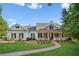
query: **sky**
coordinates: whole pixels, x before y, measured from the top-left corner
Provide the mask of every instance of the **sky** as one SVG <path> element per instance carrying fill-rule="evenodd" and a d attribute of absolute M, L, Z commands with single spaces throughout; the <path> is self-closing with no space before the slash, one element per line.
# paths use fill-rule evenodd
<path fill-rule="evenodd" d="M 69 5 L 68 4 L 64 4 L 63 2 L 63 4 L 59 3 L 52 3 L 52 5 L 50 6 L 47 5 L 47 3 L 3 3 L 1 4 L 3 9 L 2 14 L 3 18 L 6 20 L 9 26 L 12 26 L 17 23 L 21 25 L 29 25 L 29 24 L 33 26 L 35 26 L 37 22 L 38 23 L 47 23 L 51 21 L 55 22 L 53 23 L 57 23 L 61 24 L 62 10 L 64 8 L 68 8 Z"/>

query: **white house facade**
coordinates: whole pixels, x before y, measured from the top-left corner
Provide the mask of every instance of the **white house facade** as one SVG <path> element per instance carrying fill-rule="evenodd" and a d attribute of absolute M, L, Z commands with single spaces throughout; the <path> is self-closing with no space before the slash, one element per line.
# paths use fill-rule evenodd
<path fill-rule="evenodd" d="M 13 25 L 11 28 L 10 27 L 7 33 L 7 38 L 10 40 L 14 40 L 12 39 L 17 40 L 27 40 L 27 38 L 33 38 L 37 40 L 61 40 L 65 37 L 63 37 L 62 29 L 60 25 L 55 23 L 50 22 L 48 23 L 37 23 L 36 26 L 22 26 L 18 24 Z"/>

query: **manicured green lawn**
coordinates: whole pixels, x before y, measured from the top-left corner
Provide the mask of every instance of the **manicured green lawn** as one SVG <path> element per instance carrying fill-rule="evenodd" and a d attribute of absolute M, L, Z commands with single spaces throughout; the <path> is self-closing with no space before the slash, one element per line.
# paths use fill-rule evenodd
<path fill-rule="evenodd" d="M 25 43 L 0 43 L 0 53 L 4 53 L 17 51 L 21 51 L 28 50 L 41 48 L 45 48 L 51 46 L 50 44 L 37 44 Z"/>
<path fill-rule="evenodd" d="M 79 43 L 62 43 L 60 48 L 53 50 L 45 52 L 43 52 L 31 54 L 31 56 L 79 56 Z"/>

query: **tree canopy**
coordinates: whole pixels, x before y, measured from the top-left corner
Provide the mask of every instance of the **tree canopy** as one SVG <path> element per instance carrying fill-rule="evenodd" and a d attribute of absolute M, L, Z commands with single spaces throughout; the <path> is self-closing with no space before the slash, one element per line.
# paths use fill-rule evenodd
<path fill-rule="evenodd" d="M 5 21 L 1 15 L 0 16 L 0 38 L 1 38 L 6 35 L 8 29 L 8 25 L 6 21 Z M 2 7 L 0 5 L 0 14 L 2 14 Z"/>
<path fill-rule="evenodd" d="M 73 37 L 75 39 L 79 39 L 79 4 L 75 3 L 74 4 L 70 4 L 69 9 L 64 8 L 62 14 L 62 22 L 63 20 L 62 24 L 64 35 L 68 37 Z"/>

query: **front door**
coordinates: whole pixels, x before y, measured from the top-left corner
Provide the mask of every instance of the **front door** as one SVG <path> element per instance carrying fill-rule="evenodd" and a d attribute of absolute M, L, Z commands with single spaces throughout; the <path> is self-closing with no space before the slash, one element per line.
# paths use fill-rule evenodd
<path fill-rule="evenodd" d="M 53 39 L 53 33 L 51 33 L 51 35 L 50 39 Z"/>

